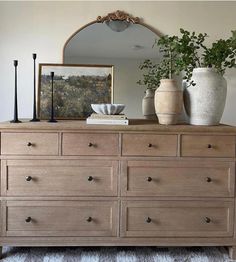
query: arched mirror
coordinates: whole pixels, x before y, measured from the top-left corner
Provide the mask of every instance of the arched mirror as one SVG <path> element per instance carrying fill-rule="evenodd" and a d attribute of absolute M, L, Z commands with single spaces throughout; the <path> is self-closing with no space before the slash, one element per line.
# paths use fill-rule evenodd
<path fill-rule="evenodd" d="M 99 16 L 96 20 L 86 25 L 74 33 L 67 41 L 64 46 L 63 53 L 63 63 L 68 64 L 82 64 L 105 65 L 113 65 L 114 72 L 113 95 L 113 102 L 126 104 L 125 113 L 129 118 L 141 118 L 142 114 L 141 103 L 146 87 L 138 85 L 136 82 L 142 78 L 142 73 L 138 66 L 146 59 L 158 60 L 159 56 L 158 49 L 153 47 L 155 40 L 159 38 L 160 33 L 142 22 L 137 17 L 133 17 L 126 13 L 120 11 L 116 11 L 103 17 Z"/>

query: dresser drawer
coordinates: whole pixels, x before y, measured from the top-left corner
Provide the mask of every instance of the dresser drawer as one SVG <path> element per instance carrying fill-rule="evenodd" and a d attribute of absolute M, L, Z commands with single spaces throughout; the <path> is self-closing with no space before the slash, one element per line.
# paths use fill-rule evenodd
<path fill-rule="evenodd" d="M 233 201 L 155 201 L 124 201 L 122 204 L 122 222 L 121 233 L 123 237 L 200 237 L 220 237 L 233 236 Z"/>
<path fill-rule="evenodd" d="M 6 155 L 58 155 L 59 150 L 58 145 L 58 134 L 56 133 L 12 133 L 8 132 L 10 133 L 2 133 L 1 136 L 1 154 Z"/>
<path fill-rule="evenodd" d="M 118 161 L 102 160 L 33 160 L 29 161 L 25 160 L 2 160 L 2 182 L 3 180 L 2 189 L 2 193 L 7 196 L 51 196 L 49 195 L 66 196 L 117 196 Z"/>
<path fill-rule="evenodd" d="M 212 135 L 211 136 L 207 135 L 182 135 L 181 144 L 181 154 L 182 156 L 197 157 L 235 157 L 235 138 L 234 136 Z"/>
<path fill-rule="evenodd" d="M 115 201 L 7 201 L 7 204 L 5 208 L 6 228 L 4 229 L 6 236 L 117 236 L 116 228 L 117 204 Z"/>
<path fill-rule="evenodd" d="M 63 134 L 62 145 L 62 154 L 65 155 L 118 155 L 119 151 L 119 139 L 118 134 L 90 133 L 82 134 L 84 133 L 65 133 Z"/>
<path fill-rule="evenodd" d="M 234 197 L 235 171 L 235 162 L 219 161 L 184 161 L 122 161 L 122 181 L 121 185 L 123 196 L 186 196 L 202 197 L 204 196 L 213 197 Z"/>
<path fill-rule="evenodd" d="M 175 135 L 170 135 L 140 134 L 123 134 L 122 139 L 122 155 L 127 156 L 176 156 L 177 152 L 177 136 Z"/>

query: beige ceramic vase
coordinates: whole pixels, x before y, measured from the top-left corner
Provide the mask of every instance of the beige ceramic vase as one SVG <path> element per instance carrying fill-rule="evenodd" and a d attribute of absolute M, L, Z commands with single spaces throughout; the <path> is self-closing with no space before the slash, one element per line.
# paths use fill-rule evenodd
<path fill-rule="evenodd" d="M 162 79 L 160 82 L 160 86 L 156 89 L 154 101 L 155 109 L 160 124 L 168 125 L 172 125 L 177 123 L 178 118 L 182 111 L 183 105 L 183 94 L 182 90 L 178 87 L 176 81 L 172 79 Z"/>
<path fill-rule="evenodd" d="M 150 88 L 148 88 L 145 92 L 145 96 L 142 101 L 142 110 L 143 116 L 147 119 L 156 120 L 157 118 L 156 114 L 155 113 L 154 100 L 155 90 Z"/>

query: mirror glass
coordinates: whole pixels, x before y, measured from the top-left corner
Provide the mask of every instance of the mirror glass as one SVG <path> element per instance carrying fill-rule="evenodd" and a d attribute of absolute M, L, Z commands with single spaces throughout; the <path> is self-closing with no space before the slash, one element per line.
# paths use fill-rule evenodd
<path fill-rule="evenodd" d="M 138 85 L 137 81 L 141 79 L 143 72 L 139 69 L 139 65 L 146 59 L 150 59 L 153 61 L 158 60 L 160 55 L 157 48 L 153 47 L 154 41 L 160 37 L 156 33 L 143 24 L 135 23 L 129 23 L 128 27 L 123 31 L 120 32 L 114 31 L 105 23 L 100 23 L 94 22 L 80 30 L 68 41 L 64 49 L 63 60 L 65 64 L 83 64 L 106 65 L 114 65 L 114 78 L 113 103 L 122 103 L 126 105 L 124 113 L 130 118 L 142 118 L 142 100 L 146 87 Z"/>

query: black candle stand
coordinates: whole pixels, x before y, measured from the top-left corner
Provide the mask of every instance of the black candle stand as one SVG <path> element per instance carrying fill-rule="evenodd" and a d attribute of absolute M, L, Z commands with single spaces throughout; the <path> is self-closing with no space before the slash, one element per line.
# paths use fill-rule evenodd
<path fill-rule="evenodd" d="M 54 87 L 53 89 L 54 79 L 54 72 L 51 72 L 51 118 L 47 121 L 53 123 L 55 123 L 58 121 L 54 118 L 54 89 L 53 91 Z"/>
<path fill-rule="evenodd" d="M 36 63 L 35 65 L 37 55 L 35 54 L 33 54 L 33 58 L 34 70 L 33 87 L 34 87 L 33 98 L 33 118 L 29 121 L 32 122 L 37 122 L 41 120 L 37 118 L 36 105 Z"/>
<path fill-rule="evenodd" d="M 17 90 L 17 72 L 18 60 L 14 60 L 15 74 L 15 90 L 14 105 L 14 118 L 11 122 L 10 120 L 10 123 L 21 123 L 21 122 L 18 118 L 18 105 Z"/>

